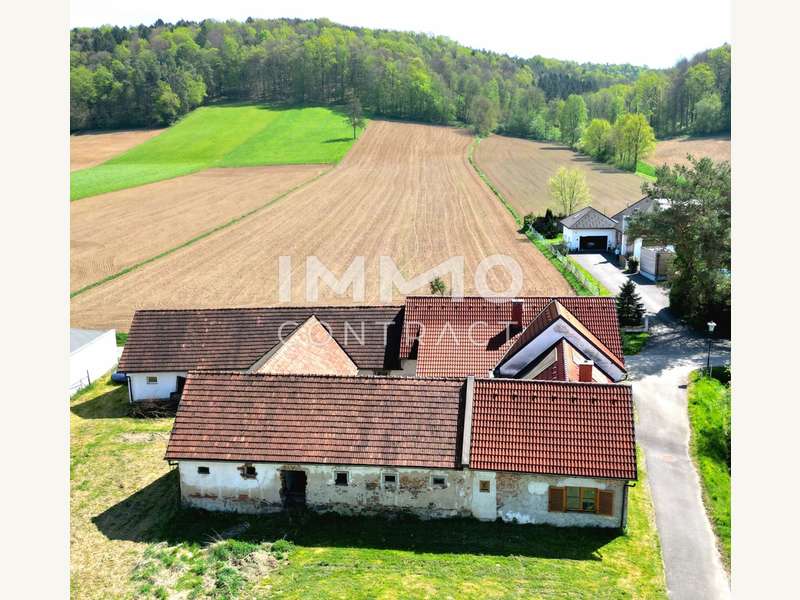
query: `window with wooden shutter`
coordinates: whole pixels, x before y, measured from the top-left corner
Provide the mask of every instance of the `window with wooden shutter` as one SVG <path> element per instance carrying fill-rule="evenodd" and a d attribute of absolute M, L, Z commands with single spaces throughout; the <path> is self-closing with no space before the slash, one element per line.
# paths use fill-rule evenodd
<path fill-rule="evenodd" d="M 565 489 L 563 488 L 550 486 L 548 492 L 548 511 L 553 512 L 565 512 Z"/>
<path fill-rule="evenodd" d="M 599 490 L 598 493 L 598 513 L 602 515 L 613 516 L 613 503 L 614 495 L 613 491 Z"/>

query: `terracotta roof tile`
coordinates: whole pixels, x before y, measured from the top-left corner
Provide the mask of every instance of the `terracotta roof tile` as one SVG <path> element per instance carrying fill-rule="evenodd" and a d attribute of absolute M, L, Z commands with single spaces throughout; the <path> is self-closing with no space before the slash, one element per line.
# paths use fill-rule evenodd
<path fill-rule="evenodd" d="M 284 307 L 180 310 L 140 310 L 135 313 L 119 366 L 123 372 L 184 371 L 196 369 L 220 369 L 243 370 L 248 368 L 279 342 L 281 333 L 284 339 L 312 315 L 331 328 L 333 336 L 360 369 L 396 368 L 400 329 L 402 321 L 402 306 L 356 306 L 351 307 Z"/>
<path fill-rule="evenodd" d="M 430 467 L 435 468 L 455 468 L 459 459 L 458 450 L 461 439 L 460 415 L 463 380 L 368 377 L 277 375 L 224 372 L 191 372 L 187 378 L 166 453 L 166 459 L 191 459 Z"/>
<path fill-rule="evenodd" d="M 511 320 L 511 298 L 495 302 L 479 297 L 467 297 L 460 301 L 438 296 L 407 296 L 400 348 L 400 358 L 417 357 L 416 372 L 418 376 L 485 376 L 494 368 L 522 332 L 507 325 Z M 624 365 L 621 341 L 614 298 L 604 297 L 523 297 L 523 323 L 531 323 L 555 299 L 614 356 L 613 360 Z"/>
<path fill-rule="evenodd" d="M 477 469 L 610 478 L 637 479 L 632 395 L 630 386 L 614 384 L 547 382 L 500 379 L 482 379 L 475 382 L 470 460 L 470 468 Z"/>

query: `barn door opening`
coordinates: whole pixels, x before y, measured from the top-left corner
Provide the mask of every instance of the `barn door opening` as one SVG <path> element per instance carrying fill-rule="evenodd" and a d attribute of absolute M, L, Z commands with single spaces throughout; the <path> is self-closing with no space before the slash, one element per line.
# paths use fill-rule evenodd
<path fill-rule="evenodd" d="M 301 507 L 306 505 L 306 497 L 307 477 L 305 471 L 281 470 L 281 496 L 285 507 Z"/>

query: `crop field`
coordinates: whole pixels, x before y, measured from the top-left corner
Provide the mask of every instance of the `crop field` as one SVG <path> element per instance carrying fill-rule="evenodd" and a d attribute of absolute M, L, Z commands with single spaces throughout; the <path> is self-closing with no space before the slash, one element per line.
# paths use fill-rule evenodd
<path fill-rule="evenodd" d="M 610 216 L 643 197 L 641 189 L 643 179 L 631 173 L 625 172 L 605 163 L 599 163 L 555 143 L 542 142 L 492 135 L 479 143 L 475 152 L 475 160 L 492 182 L 522 216 L 528 213 L 543 214 L 547 208 L 557 209 L 549 193 L 548 180 L 562 166 L 580 169 L 585 175 L 591 195 L 591 206 Z"/>
<path fill-rule="evenodd" d="M 342 158 L 353 144 L 352 131 L 342 114 L 327 108 L 302 108 L 278 109 L 255 105 L 225 105 L 199 108 L 159 135 L 98 166 L 73 172 L 71 178 L 71 199 L 74 200 L 188 174 L 212 167 L 224 166 L 229 167 L 286 164 L 334 164 Z"/>
<path fill-rule="evenodd" d="M 83 133 L 70 136 L 70 167 L 71 171 L 89 168 L 100 164 L 161 133 L 163 129 L 119 131 L 105 133 Z"/>
<path fill-rule="evenodd" d="M 546 258 L 516 231 L 514 221 L 468 163 L 467 151 L 473 137 L 462 129 L 414 124 L 373 121 L 355 147 L 335 169 L 247 219 L 143 267 L 74 297 L 71 311 L 73 326 L 93 327 L 112 326 L 125 332 L 136 308 L 159 308 L 275 305 L 279 302 L 278 259 L 284 255 L 291 258 L 290 304 L 340 304 L 380 302 L 379 265 L 381 256 L 389 256 L 408 280 L 453 257 L 464 257 L 465 293 L 476 293 L 474 274 L 479 263 L 487 256 L 503 253 L 518 262 L 523 275 L 521 294 L 572 295 L 572 289 Z M 355 258 L 364 257 L 365 284 L 363 298 L 338 293 L 321 283 L 318 298 L 305 297 L 306 256 L 315 256 L 331 271 L 341 277 Z M 506 269 L 488 269 L 487 282 L 493 291 L 505 292 L 511 280 Z M 430 293 L 424 281 L 413 293 Z M 403 299 L 398 288 L 393 288 L 393 302 Z"/>
<path fill-rule="evenodd" d="M 70 400 L 70 596 L 77 600 L 145 598 L 427 598 L 624 598 L 653 599 L 666 598 L 663 570 L 645 469 L 640 460 L 638 484 L 629 490 L 628 533 L 587 528 L 567 528 L 480 522 L 469 519 L 423 521 L 407 518 L 393 520 L 299 513 L 256 516 L 180 510 L 176 472 L 163 459 L 173 419 L 135 419 L 127 416 L 127 388 L 110 383 L 106 376 Z"/>
<path fill-rule="evenodd" d="M 105 194 L 70 204 L 71 291 L 77 290 L 177 246 L 220 225 L 267 204 L 275 198 L 330 168 L 324 165 L 285 165 L 278 166 L 212 169 L 181 177 Z"/>
<path fill-rule="evenodd" d="M 654 152 L 646 158 L 646 162 L 655 166 L 660 166 L 665 163 L 670 165 L 679 164 L 688 164 L 686 158 L 687 154 L 691 154 L 696 158 L 709 157 L 716 161 L 731 161 L 731 139 L 729 134 L 725 136 L 714 136 L 698 138 L 682 137 L 666 140 L 658 141 Z"/>

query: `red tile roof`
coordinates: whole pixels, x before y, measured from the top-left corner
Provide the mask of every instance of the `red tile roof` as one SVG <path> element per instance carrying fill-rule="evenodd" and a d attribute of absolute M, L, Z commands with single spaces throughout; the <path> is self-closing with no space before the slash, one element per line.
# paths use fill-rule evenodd
<path fill-rule="evenodd" d="M 331 328 L 333 336 L 360 369 L 396 368 L 400 329 L 402 321 L 402 306 L 354 306 L 350 307 L 288 307 L 176 310 L 139 310 L 135 314 L 118 368 L 123 372 L 184 371 L 196 369 L 220 369 L 245 370 L 277 344 L 282 333 L 284 339 L 312 315 Z M 395 322 L 387 330 L 386 322 Z"/>
<path fill-rule="evenodd" d="M 417 361 L 416 372 L 418 376 L 450 376 L 461 377 L 469 375 L 485 376 L 495 367 L 521 333 L 519 329 L 507 329 L 511 318 L 511 298 L 495 302 L 479 297 L 467 297 L 460 301 L 438 296 L 407 296 L 400 348 L 400 358 L 410 358 L 416 352 Z M 622 363 L 623 353 L 614 298 L 603 297 L 523 297 L 523 323 L 531 323 L 555 299 L 584 326 L 614 357 L 614 361 Z M 507 331 L 512 335 L 508 340 Z"/>
<path fill-rule="evenodd" d="M 277 375 L 234 373 L 191 372 L 187 378 L 166 453 L 166 459 L 191 459 L 428 467 L 435 468 L 456 468 L 460 462 L 461 420 L 460 414 L 463 380 L 368 377 Z"/>
<path fill-rule="evenodd" d="M 626 479 L 637 479 L 632 395 L 630 386 L 611 384 L 524 381 L 507 379 L 480 379 L 475 382 L 471 436 L 470 468 L 475 469 Z"/>

